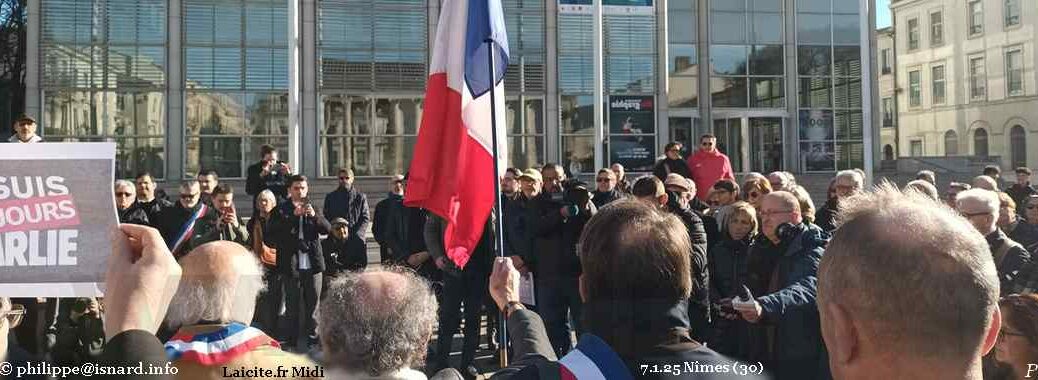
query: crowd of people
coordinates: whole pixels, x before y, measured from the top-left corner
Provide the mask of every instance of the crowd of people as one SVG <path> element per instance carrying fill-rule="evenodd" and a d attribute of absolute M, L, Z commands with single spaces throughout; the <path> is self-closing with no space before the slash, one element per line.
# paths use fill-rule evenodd
<path fill-rule="evenodd" d="M 697 153 L 682 159 L 680 143 L 671 143 L 652 174 L 630 180 L 619 163 L 597 171 L 594 186 L 569 177 L 560 165 L 507 170 L 501 179 L 504 256 L 495 258 L 495 218 L 490 217 L 468 264 L 459 269 L 445 254 L 443 218 L 403 204 L 407 176 L 391 176 L 387 198 L 376 206 L 370 221 L 366 195 L 354 188 L 352 170 L 339 171 L 339 188 L 327 196 L 322 209 L 310 203 L 307 177 L 294 174 L 269 145 L 249 171 L 247 193 L 254 197 L 254 212 L 247 222 L 234 210 L 234 190 L 210 171 L 180 185 L 177 202 L 163 200 L 149 174 L 113 184 L 121 227 L 110 262 L 105 300 L 78 299 L 65 310 L 66 300 L 1 300 L 0 339 L 6 346 L 7 329 L 23 324 L 10 348 L 0 345 L 0 353 L 17 362 L 41 356 L 59 363 L 174 363 L 183 379 L 220 378 L 228 368 L 313 368 L 292 374 L 298 378 L 460 379 L 476 377 L 475 356 L 482 337 L 491 349 L 509 344 L 510 366 L 494 371 L 493 379 L 604 378 L 753 378 L 786 380 L 900 378 L 1016 379 L 1038 374 L 1038 248 L 1038 193 L 1028 168 L 1017 168 L 1015 182 L 1005 187 L 997 167 L 988 168 L 970 184 L 952 182 L 941 197 L 935 173 L 925 170 L 901 189 L 888 181 L 868 188 L 862 170 L 838 171 L 820 208 L 791 172 L 748 173 L 738 183 L 714 136 L 703 135 Z M 365 238 L 369 224 L 380 247 L 382 266 L 368 269 Z M 500 316 L 506 317 L 509 342 L 497 342 L 495 330 Z M 453 336 L 462 332 L 461 356 L 451 362 Z M 523 276 L 533 277 L 533 297 L 521 297 Z M 56 331 L 45 327 L 48 317 L 61 320 Z"/>

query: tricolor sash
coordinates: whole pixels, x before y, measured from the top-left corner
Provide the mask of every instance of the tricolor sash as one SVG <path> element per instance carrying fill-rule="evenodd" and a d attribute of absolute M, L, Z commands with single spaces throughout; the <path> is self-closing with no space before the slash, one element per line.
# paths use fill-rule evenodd
<path fill-rule="evenodd" d="M 276 348 L 280 347 L 279 343 L 258 329 L 239 323 L 232 323 L 219 330 L 207 333 L 192 335 L 185 333 L 178 333 L 164 345 L 167 356 L 171 361 L 184 360 L 195 362 L 207 366 L 212 366 L 225 364 L 257 347 L 268 345 Z"/>
<path fill-rule="evenodd" d="M 199 208 L 188 220 L 182 227 L 177 239 L 175 240 L 171 250 L 175 255 L 179 249 L 191 239 L 195 226 L 195 222 L 206 215 L 208 208 L 205 203 L 201 203 Z"/>
<path fill-rule="evenodd" d="M 633 380 L 633 376 L 624 362 L 602 339 L 590 334 L 583 334 L 576 348 L 571 351 L 559 361 L 560 369 L 560 379 L 565 380 Z"/>

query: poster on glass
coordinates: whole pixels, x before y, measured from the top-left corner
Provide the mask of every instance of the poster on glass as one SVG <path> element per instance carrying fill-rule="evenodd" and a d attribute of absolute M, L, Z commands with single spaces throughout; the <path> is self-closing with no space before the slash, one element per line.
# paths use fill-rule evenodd
<path fill-rule="evenodd" d="M 799 127 L 800 140 L 813 142 L 830 141 L 834 139 L 834 135 L 833 110 L 800 110 Z"/>
<path fill-rule="evenodd" d="M 655 134 L 654 96 L 611 96 L 609 106 L 610 135 L 625 134 Z"/>
<path fill-rule="evenodd" d="M 609 163 L 619 163 L 625 167 L 628 172 L 651 172 L 655 162 L 655 140 L 654 136 L 632 136 L 612 135 L 609 142 L 610 152 Z"/>
<path fill-rule="evenodd" d="M 810 172 L 835 171 L 835 147 L 833 142 L 802 142 L 800 145 L 801 167 L 804 172 Z"/>

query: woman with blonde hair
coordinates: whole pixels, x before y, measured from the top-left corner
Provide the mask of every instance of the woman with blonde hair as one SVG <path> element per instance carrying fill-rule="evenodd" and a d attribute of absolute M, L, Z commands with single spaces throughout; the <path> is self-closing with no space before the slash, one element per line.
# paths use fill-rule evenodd
<path fill-rule="evenodd" d="M 758 230 L 757 210 L 749 203 L 741 201 L 723 208 L 726 222 L 720 224 L 721 240 L 710 249 L 708 256 L 708 265 L 710 276 L 710 295 L 714 310 L 718 311 L 714 318 L 714 334 L 708 338 L 708 346 L 720 353 L 738 359 L 748 359 L 752 348 L 748 327 L 745 322 L 741 321 L 731 305 L 731 299 L 740 295 L 744 285 L 748 279 L 748 259 L 749 247 Z"/>

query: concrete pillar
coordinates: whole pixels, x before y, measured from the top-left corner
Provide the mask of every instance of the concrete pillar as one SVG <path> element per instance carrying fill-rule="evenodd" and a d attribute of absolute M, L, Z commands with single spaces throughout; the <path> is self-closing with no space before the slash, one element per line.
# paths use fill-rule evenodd
<path fill-rule="evenodd" d="M 698 71 L 698 81 L 699 95 L 698 102 L 700 119 L 699 128 L 693 127 L 693 131 L 690 137 L 692 141 L 698 143 L 698 136 L 711 131 L 713 127 L 710 102 L 711 94 L 710 90 L 709 47 L 710 43 L 709 16 L 709 0 L 699 0 L 697 10 L 697 37 Z"/>
<path fill-rule="evenodd" d="M 799 138 L 798 133 L 799 106 L 798 91 L 799 85 L 796 28 L 796 19 L 797 15 L 796 0 L 785 0 L 784 34 L 785 86 L 786 109 L 789 117 L 785 118 L 782 129 L 783 139 L 783 170 L 796 173 L 800 172 L 799 159 Z"/>
<path fill-rule="evenodd" d="M 302 25 L 301 29 L 302 63 L 301 71 L 302 77 L 302 89 L 301 100 L 302 104 L 301 153 L 301 172 L 310 177 L 315 178 L 321 175 L 319 168 L 320 153 L 320 133 L 322 117 L 319 116 L 319 106 L 320 98 L 317 86 L 318 67 L 319 63 L 317 55 L 317 5 L 315 0 L 300 0 Z"/>
<path fill-rule="evenodd" d="M 168 30 L 166 75 L 167 81 L 167 99 L 165 152 L 166 156 L 166 180 L 171 181 L 182 179 L 184 172 L 184 149 L 184 137 L 186 129 L 185 116 L 186 112 L 185 101 L 185 83 L 183 75 L 184 71 L 183 52 L 181 45 L 182 38 L 182 21 L 181 14 L 182 0 L 169 0 L 167 14 L 167 26 Z"/>
<path fill-rule="evenodd" d="M 670 134 L 668 117 L 669 113 L 668 85 L 669 81 L 669 64 L 668 60 L 669 42 L 667 33 L 669 20 L 667 12 L 667 0 L 658 0 L 656 4 L 657 65 L 656 90 L 656 99 L 655 103 L 656 115 L 656 129 L 657 137 L 655 147 L 659 147 L 672 140 Z"/>
<path fill-rule="evenodd" d="M 26 88 L 25 99 L 25 113 L 36 118 L 41 132 L 50 126 L 43 125 L 45 121 L 42 112 L 42 95 L 40 85 L 40 73 L 41 65 L 39 48 L 41 37 L 41 24 L 42 16 L 41 1 L 27 1 L 26 8 L 27 15 L 25 84 Z M 11 115 L 13 119 L 19 115 Z M 2 126 L 3 129 L 10 126 Z"/>
<path fill-rule="evenodd" d="M 556 0 L 545 0 L 545 43 L 546 51 L 545 74 L 545 86 L 546 94 L 544 106 L 544 111 L 546 116 L 545 129 L 545 150 L 547 162 L 561 162 L 560 149 L 561 142 L 560 135 L 560 123 L 561 113 L 559 101 L 558 72 L 558 13 Z"/>
<path fill-rule="evenodd" d="M 288 63 L 287 74 L 289 79 L 288 84 L 288 145 L 287 160 L 290 164 L 299 166 L 298 171 L 306 173 L 305 164 L 300 161 L 302 157 L 300 145 L 302 141 L 301 110 L 301 88 L 300 61 L 301 57 L 300 10 L 299 0 L 287 0 L 287 35 Z"/>

